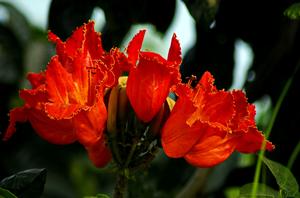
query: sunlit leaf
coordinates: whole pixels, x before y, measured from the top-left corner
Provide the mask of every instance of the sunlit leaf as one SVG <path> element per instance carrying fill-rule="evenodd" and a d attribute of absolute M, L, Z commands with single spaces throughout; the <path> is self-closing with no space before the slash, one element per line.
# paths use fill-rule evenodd
<path fill-rule="evenodd" d="M 272 173 L 275 178 L 278 185 L 279 185 L 280 189 L 286 193 L 287 197 L 295 197 L 299 191 L 299 186 L 296 179 L 295 178 L 288 168 L 278 163 L 268 159 L 264 157 L 263 160 L 263 161 Z"/>
<path fill-rule="evenodd" d="M 0 198 L 18 198 L 16 196 L 9 191 L 0 187 Z"/>
<path fill-rule="evenodd" d="M 104 194 L 98 194 L 95 196 L 86 196 L 83 198 L 110 198 L 108 195 Z"/>
<path fill-rule="evenodd" d="M 26 198 L 35 197 L 39 197 L 41 196 L 43 191 L 46 178 L 46 169 L 31 169 L 20 172 L 19 172 L 13 175 L 3 179 L 0 183 L 0 187 L 7 189 L 13 193 L 18 197 Z"/>
<path fill-rule="evenodd" d="M 240 191 L 240 187 L 230 187 L 226 189 L 225 189 L 224 193 L 226 198 L 237 198 L 239 195 Z"/>
<path fill-rule="evenodd" d="M 279 192 L 264 184 L 258 184 L 256 194 L 256 198 L 275 198 L 279 197 Z M 253 183 L 250 183 L 245 185 L 240 188 L 240 193 L 239 198 L 250 198 L 252 193 Z"/>
<path fill-rule="evenodd" d="M 285 15 L 292 19 L 299 19 L 300 17 L 300 3 L 295 3 L 293 4 L 284 11 L 284 15 Z"/>

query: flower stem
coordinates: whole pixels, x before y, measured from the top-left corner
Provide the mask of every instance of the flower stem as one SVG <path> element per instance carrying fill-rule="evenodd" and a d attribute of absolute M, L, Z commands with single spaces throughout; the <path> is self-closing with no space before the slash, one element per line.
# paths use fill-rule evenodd
<path fill-rule="evenodd" d="M 292 83 L 292 82 L 294 75 L 293 76 L 289 78 L 287 82 L 286 82 L 282 92 L 281 93 L 277 102 L 276 103 L 270 122 L 266 130 L 265 135 L 266 140 L 270 135 L 271 132 L 277 116 L 283 101 Z M 255 198 L 257 193 L 258 186 L 260 178 L 262 163 L 265 151 L 266 141 L 263 141 L 261 148 L 261 150 L 258 155 L 258 158 L 255 170 L 255 172 L 252 190 L 251 194 L 251 198 Z M 297 66 L 296 70 L 295 73 L 299 67 L 300 63 Z"/>
<path fill-rule="evenodd" d="M 130 163 L 134 153 L 136 149 L 137 144 L 138 143 L 134 142 L 131 148 L 126 161 L 125 163 L 125 167 L 128 167 L 129 163 Z"/>
<path fill-rule="evenodd" d="M 117 138 L 115 133 L 111 133 L 109 137 L 110 139 L 110 145 L 109 145 L 111 149 L 113 157 L 115 162 L 119 165 L 123 162 L 122 161 L 119 150 L 118 145 Z"/>
<path fill-rule="evenodd" d="M 290 157 L 288 161 L 287 168 L 289 168 L 291 170 L 294 163 L 297 157 L 300 153 L 300 140 L 297 145 L 293 151 L 291 156 Z"/>
<path fill-rule="evenodd" d="M 126 175 L 126 169 L 122 171 L 119 171 L 121 172 L 117 175 L 117 179 L 114 191 L 114 193 L 113 197 L 116 198 L 124 198 L 126 194 L 127 188 L 128 179 Z"/>

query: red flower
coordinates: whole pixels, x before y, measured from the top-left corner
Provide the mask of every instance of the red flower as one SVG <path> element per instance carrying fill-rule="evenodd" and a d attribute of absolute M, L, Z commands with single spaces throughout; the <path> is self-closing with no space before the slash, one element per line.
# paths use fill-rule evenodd
<path fill-rule="evenodd" d="M 62 144 L 68 144 L 78 140 L 87 150 L 90 158 L 96 166 L 103 166 L 111 159 L 111 155 L 105 143 L 105 138 L 103 131 L 106 126 L 107 112 L 103 99 L 105 88 L 111 87 L 115 85 L 120 74 L 120 66 L 123 55 L 117 49 L 113 49 L 110 53 L 106 53 L 102 47 L 100 35 L 94 31 L 94 22 L 89 22 L 76 30 L 66 42 L 62 42 L 57 36 L 50 32 L 49 39 L 57 44 L 56 50 L 58 55 L 52 57 L 47 67 L 46 71 L 38 74 L 30 74 L 28 78 L 32 85 L 32 89 L 28 90 L 22 90 L 19 95 L 25 102 L 24 106 L 13 109 L 10 113 L 10 124 L 4 138 L 6 140 L 15 132 L 15 123 L 29 121 L 37 133 L 43 138 L 51 143 Z"/>
<path fill-rule="evenodd" d="M 207 71 L 202 77 L 195 89 L 190 88 L 189 85 L 179 84 L 175 92 L 179 97 L 171 113 L 162 130 L 162 144 L 165 152 L 169 157 L 178 158 L 183 157 L 192 165 L 200 167 L 210 167 L 219 164 L 225 160 L 236 150 L 243 153 L 252 153 L 261 149 L 262 143 L 265 139 L 261 132 L 257 130 L 254 118 L 255 114 L 255 107 L 247 102 L 245 95 L 242 91 L 234 91 L 230 92 L 217 89 L 213 84 L 214 80 L 213 76 Z M 266 142 L 266 150 L 273 150 L 274 146 L 270 142 Z"/>
<path fill-rule="evenodd" d="M 57 55 L 52 57 L 45 71 L 37 74 L 29 74 L 28 79 L 32 85 L 32 89 L 20 90 L 20 96 L 25 102 L 23 106 L 10 111 L 10 124 L 4 137 L 6 141 L 15 131 L 15 123 L 29 121 L 35 130 L 43 139 L 56 144 L 67 144 L 78 141 L 85 147 L 92 162 L 98 167 L 106 165 L 111 159 L 111 154 L 107 146 L 104 130 L 107 126 L 108 113 L 104 101 L 104 93 L 107 88 L 111 88 L 117 85 L 119 77 L 122 71 L 129 71 L 129 75 L 126 88 L 128 98 L 138 118 L 148 124 L 159 112 L 164 115 L 162 108 L 171 89 L 174 89 L 179 98 L 162 130 L 162 142 L 163 148 L 168 156 L 176 158 L 183 157 L 194 166 L 209 167 L 221 163 L 231 155 L 235 150 L 245 153 L 251 153 L 259 150 L 265 138 L 257 128 L 254 118 L 255 114 L 255 107 L 248 103 L 244 93 L 240 91 L 227 92 L 216 88 L 213 84 L 214 80 L 210 73 L 206 71 L 194 90 L 188 85 L 180 84 L 179 66 L 182 60 L 180 46 L 175 34 L 172 39 L 167 60 L 156 53 L 140 51 L 145 31 L 140 31 L 129 44 L 127 50 L 128 58 L 115 47 L 108 53 L 103 50 L 100 35 L 94 31 L 94 22 L 89 22 L 76 30 L 66 42 L 61 41 L 55 34 L 49 32 L 49 40 L 56 43 Z M 160 127 L 155 125 L 165 121 L 163 116 L 158 116 L 152 126 L 154 131 L 159 131 Z M 118 104 L 111 106 L 112 120 L 108 120 L 108 126 L 116 123 L 114 111 Z M 274 146 L 270 142 L 266 142 L 266 150 L 272 150 Z M 123 103 L 124 110 L 126 105 L 127 96 Z"/>
<path fill-rule="evenodd" d="M 158 54 L 151 52 L 144 52 L 140 51 L 145 31 L 140 31 L 132 40 L 129 44 L 127 50 L 128 60 L 131 65 L 126 88 L 127 95 L 133 108 L 139 119 L 145 122 L 150 122 L 158 112 L 168 96 L 171 87 L 180 81 L 179 66 L 182 60 L 181 57 L 181 51 L 180 46 L 175 34 L 173 36 L 167 60 L 165 59 Z"/>

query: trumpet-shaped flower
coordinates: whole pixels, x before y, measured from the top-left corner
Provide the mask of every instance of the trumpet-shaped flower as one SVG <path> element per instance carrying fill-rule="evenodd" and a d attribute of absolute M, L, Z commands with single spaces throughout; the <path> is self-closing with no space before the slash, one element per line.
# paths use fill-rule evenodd
<path fill-rule="evenodd" d="M 180 46 L 175 34 L 173 35 L 167 59 L 164 58 L 157 53 L 140 51 L 145 31 L 141 31 L 132 39 L 127 48 L 128 60 L 130 64 L 128 80 L 126 89 L 127 95 L 133 108 L 139 119 L 145 122 L 151 121 L 156 114 L 157 114 L 165 101 L 170 91 L 171 87 L 175 85 L 180 81 L 179 66 L 182 60 L 181 57 L 181 51 Z"/>
<path fill-rule="evenodd" d="M 218 90 L 214 85 L 214 77 L 207 71 L 202 77 L 197 86 L 193 89 L 188 85 L 181 84 L 177 86 L 176 92 L 178 99 L 172 111 L 170 116 L 163 127 L 161 140 L 164 151 L 169 157 L 178 158 L 183 157 L 192 165 L 200 167 L 210 167 L 219 164 L 225 160 L 236 150 L 243 153 L 252 153 L 261 149 L 262 144 L 265 139 L 261 132 L 257 129 L 254 118 L 255 114 L 255 109 L 254 105 L 248 103 L 244 93 L 241 91 L 228 91 Z M 274 146 L 270 142 L 266 142 L 266 150 L 272 150 Z"/>
<path fill-rule="evenodd" d="M 104 166 L 111 158 L 110 152 L 106 146 L 103 132 L 106 126 L 107 112 L 106 107 L 103 100 L 105 88 L 111 87 L 115 85 L 120 74 L 120 67 L 119 60 L 121 60 L 122 54 L 117 49 L 113 49 L 110 53 L 105 52 L 102 47 L 100 35 L 94 31 L 94 22 L 89 22 L 74 31 L 71 37 L 65 42 L 61 41 L 55 34 L 49 32 L 49 39 L 57 44 L 56 47 L 57 55 L 53 56 L 47 66 L 46 71 L 38 74 L 29 74 L 28 78 L 33 88 L 20 91 L 20 96 L 25 102 L 24 106 L 13 109 L 10 113 L 10 124 L 6 133 L 3 139 L 7 139 L 15 132 L 15 123 L 29 121 L 37 133 L 43 138 L 51 143 L 62 144 L 66 144 L 71 143 L 77 140 L 85 147 L 88 152 L 90 158 L 96 166 Z"/>

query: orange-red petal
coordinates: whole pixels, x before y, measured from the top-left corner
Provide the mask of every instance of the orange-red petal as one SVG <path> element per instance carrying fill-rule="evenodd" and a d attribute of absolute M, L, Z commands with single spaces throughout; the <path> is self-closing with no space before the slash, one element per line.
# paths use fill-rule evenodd
<path fill-rule="evenodd" d="M 198 167 L 209 167 L 214 166 L 224 161 L 231 155 L 235 148 L 235 145 L 231 143 L 231 140 L 229 139 L 218 136 L 211 136 L 204 138 L 194 146 L 193 147 L 189 152 L 189 153 L 184 156 L 185 159 L 191 164 Z"/>
<path fill-rule="evenodd" d="M 87 110 L 84 110 L 79 113 L 73 118 L 74 130 L 75 130 L 78 141 L 85 146 L 89 146 L 94 144 L 102 138 L 104 129 L 106 125 L 107 116 L 107 112 L 103 99 L 99 99 L 97 103 L 94 106 Z"/>
<path fill-rule="evenodd" d="M 212 74 L 210 72 L 206 71 L 202 76 L 199 82 L 196 87 L 196 89 L 201 89 L 207 92 L 208 93 L 217 91 L 217 89 L 214 84 L 215 79 L 214 78 Z"/>
<path fill-rule="evenodd" d="M 92 145 L 88 146 L 85 147 L 88 153 L 89 158 L 96 167 L 103 167 L 108 163 L 110 162 L 112 157 L 111 154 L 111 153 L 106 143 L 104 136 L 102 138 Z"/>
<path fill-rule="evenodd" d="M 167 63 L 169 65 L 169 69 L 170 73 L 172 76 L 172 84 L 176 84 L 175 85 L 181 82 L 181 76 L 179 70 L 179 66 L 181 63 L 182 62 L 181 49 L 179 41 L 177 39 L 176 34 L 173 34 L 173 36 L 171 42 L 171 43 L 168 54 Z"/>
<path fill-rule="evenodd" d="M 75 90 L 76 90 L 73 83 L 72 75 L 68 72 L 66 70 L 63 66 L 58 59 L 58 56 L 54 56 L 51 60 L 47 67 L 46 74 L 46 86 L 48 93 L 50 101 L 53 102 L 63 103 L 67 105 L 70 103 L 69 98 L 69 94 L 72 93 L 74 94 Z"/>
<path fill-rule="evenodd" d="M 91 60 L 88 56 L 81 58 L 80 56 L 76 57 L 73 64 L 74 68 L 73 73 L 69 73 L 61 64 L 57 56 L 52 58 L 47 68 L 46 75 L 46 86 L 49 98 L 49 102 L 45 104 L 45 109 L 49 116 L 55 118 L 55 119 L 72 118 L 80 109 L 85 108 L 85 105 L 91 105 L 94 103 L 96 95 L 96 84 L 99 79 L 95 79 L 95 75 L 89 74 L 86 67 L 87 67 L 91 64 Z"/>
<path fill-rule="evenodd" d="M 165 100 L 168 95 L 170 90 L 172 77 L 171 76 L 165 60 L 157 54 L 151 53 L 142 53 L 140 56 L 139 63 L 137 67 L 133 67 L 131 70 L 128 78 L 126 91 L 131 104 L 137 115 L 139 119 L 145 122 L 151 121 L 154 116 L 160 109 Z"/>
<path fill-rule="evenodd" d="M 194 125 L 189 125 L 186 120 L 191 115 L 195 108 L 191 101 L 181 98 L 177 100 L 177 101 L 172 111 L 170 116 L 166 122 L 162 131 L 162 135 L 161 139 L 163 148 L 166 154 L 170 157 L 182 157 L 187 154 L 192 150 L 194 146 L 203 140 L 203 141 L 211 136 L 225 137 L 229 129 L 222 125 L 216 122 L 204 121 L 199 120 L 192 124 Z"/>
<path fill-rule="evenodd" d="M 17 108 L 13 110 L 10 114 L 10 124 L 7 131 L 13 131 L 14 129 L 15 122 L 24 122 L 28 120 L 31 124 L 34 129 L 39 136 L 48 141 L 55 144 L 68 144 L 73 142 L 77 139 L 73 131 L 72 120 L 56 120 L 50 119 L 44 111 L 44 104 L 47 100 L 47 93 L 45 92 L 44 85 L 42 85 L 37 88 L 32 90 L 20 90 L 20 97 L 25 100 L 26 104 L 22 107 Z"/>
<path fill-rule="evenodd" d="M 135 65 L 138 59 L 139 55 L 142 45 L 142 44 L 146 30 L 141 30 L 135 35 L 128 45 L 127 49 L 128 59 L 129 63 L 133 65 Z"/>
<path fill-rule="evenodd" d="M 260 150 L 262 144 L 265 139 L 261 132 L 257 130 L 255 122 L 255 106 L 248 103 L 245 94 L 241 91 L 228 91 L 218 90 L 214 85 L 214 78 L 209 72 L 205 72 L 197 85 L 193 90 L 190 86 L 190 83 L 186 85 L 182 84 L 178 84 L 175 91 L 179 98 L 172 111 L 170 116 L 166 122 L 162 132 L 162 145 L 164 150 L 169 157 L 183 157 L 192 165 L 200 167 L 210 167 L 219 164 L 228 158 L 234 150 L 238 150 L 239 152 L 252 153 Z M 273 143 L 266 141 L 266 149 L 270 150 L 274 149 Z"/>
<path fill-rule="evenodd" d="M 95 22 L 91 21 L 89 22 L 83 26 L 84 36 L 84 45 L 86 49 L 89 53 L 91 55 L 92 59 L 101 59 L 101 58 L 105 52 L 102 46 L 102 42 L 100 33 L 99 33 L 94 30 L 94 23 Z"/>
<path fill-rule="evenodd" d="M 67 104 L 69 105 L 62 104 L 49 103 L 45 104 L 45 111 L 50 118 L 58 120 L 65 119 L 70 119 L 77 114 L 80 110 L 81 105 L 77 104 Z"/>
<path fill-rule="evenodd" d="M 267 141 L 263 135 L 258 129 L 254 127 L 250 127 L 247 132 L 247 133 L 242 134 L 241 136 L 237 138 L 237 145 L 236 149 L 240 152 L 245 153 L 253 153 L 258 151 L 261 149 L 263 141 L 266 141 L 266 150 L 272 151 L 275 147 L 271 142 Z"/>
<path fill-rule="evenodd" d="M 179 98 L 176 102 L 171 114 L 166 122 L 163 127 L 161 137 L 161 141 L 164 151 L 167 155 L 167 156 L 176 158 L 183 157 L 192 147 L 196 143 L 200 137 L 199 134 L 202 132 L 197 128 L 190 127 L 186 122 L 186 119 L 193 109 L 192 103 L 188 100 L 183 99 Z"/>
<path fill-rule="evenodd" d="M 167 60 L 172 63 L 176 65 L 182 64 L 181 63 L 182 59 L 181 54 L 181 49 L 180 44 L 176 36 L 176 34 L 173 34 L 170 47 L 169 49 L 168 56 Z"/>
<path fill-rule="evenodd" d="M 66 42 L 61 41 L 61 40 L 58 36 L 51 32 L 48 32 L 48 39 L 56 44 L 56 52 L 59 57 L 59 59 L 63 64 L 65 67 L 73 56 L 77 54 L 79 50 L 77 49 L 82 49 L 83 47 L 84 34 L 84 30 L 86 25 L 83 25 L 75 30 L 72 34 L 66 41 Z"/>
<path fill-rule="evenodd" d="M 30 82 L 32 86 L 33 90 L 34 89 L 40 86 L 40 85 L 44 85 L 45 83 L 45 76 L 44 72 L 40 72 L 42 73 L 29 73 L 27 74 L 27 78 Z"/>
<path fill-rule="evenodd" d="M 233 91 L 232 94 L 234 101 L 235 114 L 231 122 L 231 126 L 234 131 L 239 132 L 246 132 L 250 126 L 253 127 L 255 127 L 255 117 L 254 119 L 255 113 L 255 106 L 247 102 L 247 99 L 243 91 Z"/>
<path fill-rule="evenodd" d="M 72 124 L 72 120 L 55 120 L 51 119 L 42 111 L 34 109 L 29 109 L 28 112 L 28 119 L 30 122 L 32 126 L 38 135 L 49 142 L 55 144 L 68 144 L 72 143 L 76 141 L 76 136 L 74 132 Z"/>
<path fill-rule="evenodd" d="M 43 85 L 39 87 L 40 88 L 30 90 L 24 89 L 25 90 L 20 90 L 19 94 L 20 98 L 22 98 L 25 102 L 30 108 L 43 109 L 43 103 L 46 102 L 47 102 L 47 94 L 45 90 Z"/>
<path fill-rule="evenodd" d="M 193 103 L 197 108 L 187 121 L 189 123 L 188 124 L 192 125 L 195 121 L 199 120 L 203 121 L 216 122 L 222 125 L 227 126 L 230 122 L 233 117 L 234 114 L 233 101 L 232 95 L 228 92 L 222 91 L 217 91 L 219 92 L 207 93 L 202 93 L 201 98 L 201 102 L 197 103 Z M 197 93 L 197 89 L 196 87 L 196 91 Z"/>
<path fill-rule="evenodd" d="M 48 39 L 53 42 L 56 43 L 56 51 L 60 61 L 61 61 L 63 65 L 68 71 L 72 71 L 72 67 L 70 65 L 74 57 L 79 53 L 84 53 L 88 52 L 91 55 L 92 59 L 100 59 L 105 52 L 102 47 L 101 37 L 99 33 L 95 32 L 94 27 L 94 23 L 95 22 L 91 21 L 86 24 L 83 25 L 75 30 L 69 38 L 64 42 L 60 40 L 60 38 L 53 33 L 51 32 L 48 33 Z"/>
<path fill-rule="evenodd" d="M 25 107 L 19 107 L 12 109 L 9 114 L 10 118 L 10 122 L 6 132 L 5 133 L 3 139 L 4 141 L 8 140 L 15 132 L 16 130 L 15 126 L 17 121 L 18 122 L 26 122 L 28 118 L 27 116 L 26 109 Z"/>

